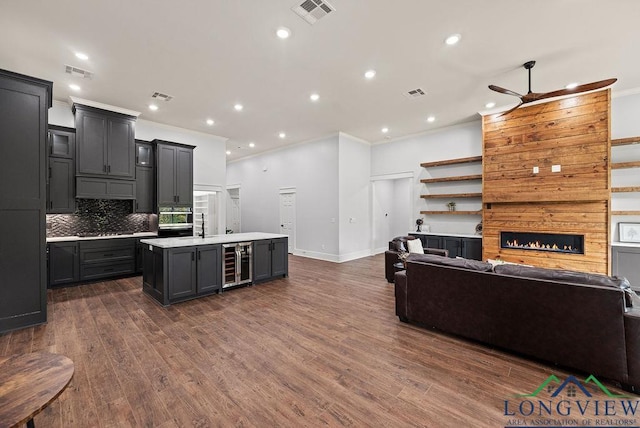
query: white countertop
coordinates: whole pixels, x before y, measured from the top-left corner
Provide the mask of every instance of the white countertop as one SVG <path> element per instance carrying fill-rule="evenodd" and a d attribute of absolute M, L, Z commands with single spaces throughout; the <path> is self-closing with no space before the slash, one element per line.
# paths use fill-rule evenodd
<path fill-rule="evenodd" d="M 117 235 L 107 235 L 86 237 L 72 236 L 58 237 L 54 237 L 46 238 L 46 243 L 55 242 L 67 242 L 72 241 L 93 240 L 108 239 L 131 238 L 153 237 L 157 237 L 157 232 L 140 232 L 140 233 Z"/>
<path fill-rule="evenodd" d="M 204 245 L 244 242 L 287 237 L 287 235 L 267 233 L 257 232 L 252 232 L 248 233 L 237 233 L 221 235 L 214 235 L 203 238 L 201 237 L 179 237 L 169 238 L 147 239 L 140 240 L 142 243 L 162 248 L 167 248 L 186 247 Z"/>
<path fill-rule="evenodd" d="M 483 235 L 471 234 L 464 234 L 437 232 L 419 232 L 411 231 L 407 234 L 418 235 L 443 236 L 456 237 L 472 238 L 476 238 L 481 239 Z"/>

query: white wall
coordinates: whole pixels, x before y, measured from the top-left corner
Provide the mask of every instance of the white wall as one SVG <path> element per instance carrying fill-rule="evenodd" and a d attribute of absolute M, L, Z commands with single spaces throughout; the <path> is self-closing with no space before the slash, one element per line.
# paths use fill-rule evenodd
<path fill-rule="evenodd" d="M 369 143 L 360 140 L 343 133 L 339 133 L 339 213 L 339 257 L 341 262 L 365 256 L 370 254 L 372 245 L 371 226 L 370 180 L 371 170 L 371 147 Z"/>
<path fill-rule="evenodd" d="M 613 98 L 611 105 L 611 138 L 615 139 L 640 136 L 640 93 Z M 637 168 L 625 169 L 611 170 L 611 187 L 634 186 L 640 186 L 640 173 Z M 640 211 L 640 195 L 636 193 L 612 193 L 612 211 L 623 211 L 627 210 Z M 611 162 L 640 161 L 640 144 L 612 147 Z M 618 241 L 618 222 L 629 222 L 640 223 L 640 216 L 634 216 L 612 216 L 611 222 L 612 232 L 612 241 Z"/>
<path fill-rule="evenodd" d="M 371 176 L 379 176 L 413 172 L 414 178 L 411 191 L 414 196 L 412 211 L 414 217 L 412 224 L 407 225 L 404 233 L 412 230 L 421 210 L 440 210 L 445 211 L 448 200 L 427 200 L 420 198 L 420 194 L 441 193 L 482 192 L 481 181 L 442 183 L 427 185 L 420 183 L 420 179 L 459 175 L 479 174 L 483 171 L 480 163 L 424 169 L 419 163 L 440 160 L 482 155 L 482 140 L 481 121 L 477 120 L 469 123 L 375 145 L 371 149 Z M 476 225 L 481 221 L 481 216 L 460 216 L 437 215 L 433 216 L 422 216 L 432 232 L 474 234 Z M 456 210 L 480 210 L 482 206 L 480 198 L 472 200 L 458 201 Z"/>
<path fill-rule="evenodd" d="M 296 192 L 296 247 L 293 253 L 334 261 L 339 260 L 338 155 L 338 134 L 306 143 L 297 145 L 228 163 L 227 168 L 227 184 L 240 184 L 241 223 L 243 231 L 255 231 L 279 233 L 279 192 L 281 188 L 294 187 Z"/>

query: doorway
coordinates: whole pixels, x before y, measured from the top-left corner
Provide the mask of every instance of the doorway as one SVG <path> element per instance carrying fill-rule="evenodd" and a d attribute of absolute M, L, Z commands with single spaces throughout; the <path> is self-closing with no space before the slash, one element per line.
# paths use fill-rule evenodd
<path fill-rule="evenodd" d="M 412 187 L 413 179 L 413 173 L 406 173 L 387 176 L 372 177 L 372 217 L 372 254 L 383 253 L 388 247 L 388 242 L 395 236 L 407 235 L 413 226 L 413 191 Z"/>
<path fill-rule="evenodd" d="M 227 226 L 226 224 L 227 234 L 230 230 L 233 233 L 241 233 L 241 216 L 240 193 L 240 188 L 231 188 L 227 190 Z"/>
<path fill-rule="evenodd" d="M 293 253 L 295 246 L 296 218 L 295 210 L 296 206 L 296 192 L 290 189 L 281 189 L 280 194 L 280 233 L 288 236 L 288 253 Z"/>

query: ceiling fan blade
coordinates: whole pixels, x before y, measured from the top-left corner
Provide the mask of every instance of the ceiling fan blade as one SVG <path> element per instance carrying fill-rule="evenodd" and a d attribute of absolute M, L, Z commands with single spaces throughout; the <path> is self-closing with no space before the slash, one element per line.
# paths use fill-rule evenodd
<path fill-rule="evenodd" d="M 536 97 L 536 100 L 568 95 L 580 93 L 594 90 L 606 87 L 616 82 L 618 80 L 615 78 L 604 80 L 581 85 L 576 86 L 575 88 L 569 89 L 563 89 L 541 94 Z"/>
<path fill-rule="evenodd" d="M 519 107 L 524 104 L 522 101 L 514 107 L 500 114 L 498 117 L 504 116 L 515 110 Z"/>
<path fill-rule="evenodd" d="M 488 87 L 492 90 L 501 93 L 514 96 L 515 96 L 521 99 L 522 95 L 510 90 L 493 85 L 489 85 Z"/>

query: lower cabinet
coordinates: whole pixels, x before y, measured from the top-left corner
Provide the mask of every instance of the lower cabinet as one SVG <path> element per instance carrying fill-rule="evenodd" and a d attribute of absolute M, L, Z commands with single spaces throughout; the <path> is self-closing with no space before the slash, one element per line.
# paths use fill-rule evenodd
<path fill-rule="evenodd" d="M 80 255 L 80 281 L 92 280 L 135 273 L 135 249 L 136 239 L 130 238 L 119 238 L 115 239 L 111 239 L 84 241 L 79 241 Z"/>
<path fill-rule="evenodd" d="M 480 237 L 476 238 L 433 235 L 426 235 L 410 233 L 409 235 L 418 237 L 422 242 L 423 248 L 432 248 L 445 249 L 449 251 L 449 257 L 453 258 L 458 257 L 476 260 L 482 260 L 482 240 Z"/>
<path fill-rule="evenodd" d="M 48 287 L 76 282 L 80 280 L 79 265 L 78 244 L 76 240 L 72 242 L 66 242 L 52 243 L 48 244 Z"/>
<path fill-rule="evenodd" d="M 288 238 L 277 238 L 275 239 L 255 241 L 253 245 L 253 282 L 265 281 L 278 276 L 286 277 L 288 273 Z"/>
<path fill-rule="evenodd" d="M 636 290 L 640 290 L 640 271 L 638 267 L 640 264 L 640 247 L 612 246 L 612 275 L 624 277 L 630 282 L 632 289 Z"/>
<path fill-rule="evenodd" d="M 152 247 L 143 244 L 143 290 L 165 305 L 220 291 L 222 286 L 221 257 L 222 246 L 218 244 L 193 247 L 183 247 L 167 249 Z"/>

